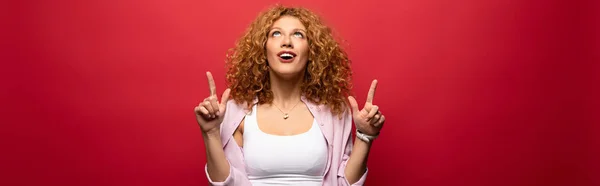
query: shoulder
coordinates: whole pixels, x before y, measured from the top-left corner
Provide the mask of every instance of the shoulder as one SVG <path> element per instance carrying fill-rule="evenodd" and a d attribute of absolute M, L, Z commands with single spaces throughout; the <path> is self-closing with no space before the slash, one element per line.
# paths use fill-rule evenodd
<path fill-rule="evenodd" d="M 227 104 L 227 110 L 229 111 L 231 109 L 236 109 L 243 108 L 245 104 L 246 103 L 240 103 L 232 99 L 230 99 L 229 101 L 228 99 L 226 106 Z"/>
<path fill-rule="evenodd" d="M 346 104 L 343 104 L 343 112 L 338 114 L 339 113 L 334 113 L 330 105 L 316 103 L 320 101 L 319 100 L 318 98 L 314 98 L 317 100 L 313 101 L 303 96 L 302 99 L 313 113 L 317 113 L 322 117 L 327 117 L 332 119 L 333 120 L 343 120 L 346 118 L 351 118 L 352 112 L 351 114 L 350 106 Z"/>
<path fill-rule="evenodd" d="M 232 135 L 237 128 L 240 123 L 240 122 L 249 110 L 247 108 L 247 104 L 245 103 L 241 103 L 237 102 L 234 100 L 229 100 L 226 105 L 226 110 L 225 115 L 223 121 L 221 125 L 221 134 L 224 136 L 228 136 Z"/>
<path fill-rule="evenodd" d="M 332 132 L 336 132 L 340 130 L 345 130 L 345 128 L 351 128 L 352 124 L 352 115 L 350 109 L 345 109 L 345 111 L 339 114 L 333 112 L 331 108 L 327 105 L 321 104 L 307 104 L 307 105 L 316 118 L 318 122 L 320 122 L 326 129 L 326 131 Z"/>

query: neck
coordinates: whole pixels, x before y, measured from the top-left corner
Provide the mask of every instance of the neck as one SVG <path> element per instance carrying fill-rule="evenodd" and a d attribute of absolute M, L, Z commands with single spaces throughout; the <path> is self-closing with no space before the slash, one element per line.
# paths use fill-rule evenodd
<path fill-rule="evenodd" d="M 273 93 L 273 100 L 272 104 L 275 104 L 282 109 L 288 109 L 292 107 L 300 101 L 301 96 L 301 86 L 304 76 L 304 72 L 296 76 L 290 77 L 286 77 L 286 78 L 278 76 L 273 72 L 269 73 L 270 79 L 271 90 Z"/>

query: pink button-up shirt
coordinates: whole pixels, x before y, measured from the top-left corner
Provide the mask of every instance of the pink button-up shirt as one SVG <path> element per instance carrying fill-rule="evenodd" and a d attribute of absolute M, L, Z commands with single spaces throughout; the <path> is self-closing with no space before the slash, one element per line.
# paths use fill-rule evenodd
<path fill-rule="evenodd" d="M 348 181 L 345 177 L 345 170 L 352 148 L 352 137 L 351 133 L 352 125 L 352 117 L 349 110 L 343 113 L 341 119 L 336 115 L 331 112 L 328 106 L 321 105 L 317 105 L 309 101 L 303 96 L 301 99 L 307 106 L 309 110 L 315 118 L 326 140 L 328 148 L 328 153 L 327 166 L 324 177 L 323 186 L 335 186 L 342 185 L 346 186 L 350 185 Z M 230 166 L 230 171 L 229 175 L 224 182 L 213 182 L 209 176 L 205 166 L 206 175 L 211 185 L 243 186 L 247 186 L 251 185 L 245 167 L 243 152 L 237 143 L 233 138 L 233 134 L 245 116 L 249 111 L 244 104 L 238 104 L 231 99 L 227 104 L 227 109 L 221 127 L 221 139 L 226 158 Z M 363 185 L 368 171 L 366 171 L 359 180 L 353 186 Z M 256 98 L 254 102 L 256 104 L 258 100 Z"/>

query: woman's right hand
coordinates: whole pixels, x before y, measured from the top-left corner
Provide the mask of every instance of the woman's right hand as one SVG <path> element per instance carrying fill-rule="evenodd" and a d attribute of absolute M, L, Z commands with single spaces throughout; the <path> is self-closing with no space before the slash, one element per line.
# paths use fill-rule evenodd
<path fill-rule="evenodd" d="M 230 89 L 226 89 L 222 95 L 221 103 L 216 100 L 218 100 L 216 92 L 216 88 L 212 74 L 210 72 L 206 72 L 207 76 L 209 85 L 210 92 L 210 96 L 206 98 L 201 102 L 194 109 L 197 121 L 204 135 L 205 134 L 220 134 L 220 125 L 222 122 L 225 115 L 226 107 L 230 92 Z"/>

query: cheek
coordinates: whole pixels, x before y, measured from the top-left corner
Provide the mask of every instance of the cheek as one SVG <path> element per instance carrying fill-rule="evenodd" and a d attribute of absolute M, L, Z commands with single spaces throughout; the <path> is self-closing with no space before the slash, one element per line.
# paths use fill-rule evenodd
<path fill-rule="evenodd" d="M 298 46 L 297 44 L 298 50 L 298 51 L 302 52 L 305 56 L 308 55 L 309 49 L 309 45 L 307 41 L 305 40 L 301 41 L 303 42 L 299 42 Z"/>
<path fill-rule="evenodd" d="M 268 54 L 272 54 L 277 51 L 277 46 L 276 42 L 270 39 L 266 41 L 266 48 L 265 46 L 267 53 Z"/>

